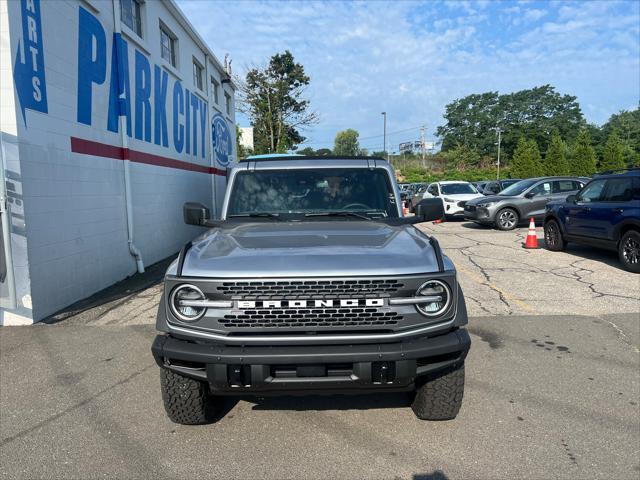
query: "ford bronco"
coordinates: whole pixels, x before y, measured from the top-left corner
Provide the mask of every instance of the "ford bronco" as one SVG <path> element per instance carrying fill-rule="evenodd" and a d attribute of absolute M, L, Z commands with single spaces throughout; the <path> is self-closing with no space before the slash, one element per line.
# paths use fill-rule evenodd
<path fill-rule="evenodd" d="M 185 223 L 207 227 L 207 231 L 185 246 L 167 270 L 157 316 L 157 334 L 151 350 L 160 369 L 162 399 L 169 418 L 179 424 L 206 424 L 218 418 L 222 395 L 263 396 L 270 394 L 373 394 L 396 391 L 411 392 L 412 409 L 419 419 L 446 420 L 455 418 L 461 406 L 464 387 L 464 362 L 470 346 L 465 303 L 453 263 L 442 252 L 436 239 L 415 228 L 414 224 L 441 218 L 444 214 L 441 199 L 425 199 L 415 207 L 415 216 L 404 218 L 393 168 L 383 159 L 369 157 L 331 158 L 273 156 L 243 160 L 230 170 L 220 220 L 212 220 L 206 206 L 190 202 L 184 205 Z"/>

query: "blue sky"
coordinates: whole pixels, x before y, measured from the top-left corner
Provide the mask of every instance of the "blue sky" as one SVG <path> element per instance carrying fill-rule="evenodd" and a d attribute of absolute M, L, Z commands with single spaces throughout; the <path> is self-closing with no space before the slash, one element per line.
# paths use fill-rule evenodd
<path fill-rule="evenodd" d="M 361 146 L 373 150 L 382 150 L 382 110 L 387 112 L 390 150 L 396 149 L 399 142 L 419 139 L 419 125 L 426 124 L 427 139 L 434 139 L 435 128 L 443 123 L 442 115 L 446 104 L 465 95 L 493 90 L 505 93 L 550 83 L 560 92 L 577 96 L 588 122 L 600 124 L 619 110 L 636 108 L 640 99 L 640 1 L 452 1 L 284 2 L 178 0 L 179 5 L 219 58 L 228 52 L 233 60 L 234 73 L 242 74 L 251 65 L 264 65 L 272 54 L 289 49 L 312 78 L 307 94 L 321 121 L 303 133 L 312 148 L 332 147 L 336 131 L 352 127 L 360 132 Z M 248 126 L 246 119 L 238 115 L 240 126 Z"/>

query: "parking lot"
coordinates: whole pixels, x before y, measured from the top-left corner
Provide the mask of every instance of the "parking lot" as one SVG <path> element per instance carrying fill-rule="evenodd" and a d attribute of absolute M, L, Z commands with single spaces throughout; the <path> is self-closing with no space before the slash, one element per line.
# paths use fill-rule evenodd
<path fill-rule="evenodd" d="M 616 254 L 575 246 L 562 253 L 522 249 L 526 228 L 503 233 L 461 221 L 422 225 L 424 230 L 435 235 L 456 266 L 467 300 L 473 344 L 468 358 L 465 400 L 458 419 L 446 423 L 422 422 L 413 417 L 405 394 L 370 397 L 319 397 L 225 400 L 225 413 L 216 424 L 202 427 L 177 426 L 168 421 L 162 408 L 157 368 L 149 352 L 163 264 L 71 308 L 42 325 L 0 330 L 0 475 L 7 478 L 180 477 L 245 478 L 360 478 L 427 479 L 480 478 L 637 478 L 640 474 L 640 277 L 619 269 Z"/>

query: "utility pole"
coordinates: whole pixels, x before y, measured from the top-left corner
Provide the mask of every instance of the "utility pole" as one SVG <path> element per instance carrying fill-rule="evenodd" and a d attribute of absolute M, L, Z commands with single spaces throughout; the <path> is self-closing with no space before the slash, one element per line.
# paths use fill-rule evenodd
<path fill-rule="evenodd" d="M 500 159 L 501 139 L 501 135 L 502 129 L 501 131 L 500 127 L 496 127 L 496 128 L 498 135 L 498 141 L 497 146 L 498 144 L 497 164 L 497 180 L 499 180 L 500 176 Z"/>
<path fill-rule="evenodd" d="M 421 147 L 422 165 L 424 169 L 425 167 L 425 146 L 426 148 L 425 139 L 425 126 L 423 125 L 420 130 L 420 141 Z"/>
<path fill-rule="evenodd" d="M 384 118 L 383 129 L 383 139 L 384 137 L 383 150 L 387 158 L 387 161 L 389 161 L 389 156 L 387 151 L 386 138 L 386 124 L 387 116 L 386 112 L 381 112 Z"/>

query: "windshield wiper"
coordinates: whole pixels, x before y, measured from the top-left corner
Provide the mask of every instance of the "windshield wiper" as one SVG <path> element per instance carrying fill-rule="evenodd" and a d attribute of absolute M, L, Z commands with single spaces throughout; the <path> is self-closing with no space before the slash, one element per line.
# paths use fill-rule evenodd
<path fill-rule="evenodd" d="M 227 218 L 271 218 L 276 219 L 280 221 L 279 214 L 270 213 L 268 212 L 254 212 L 252 213 L 247 213 L 235 214 L 227 215 Z"/>
<path fill-rule="evenodd" d="M 328 211 L 330 212 L 307 213 L 306 212 L 305 217 L 316 217 L 347 216 L 356 217 L 358 218 L 370 221 L 372 221 L 372 218 L 366 215 L 355 212 L 345 211 Z"/>

